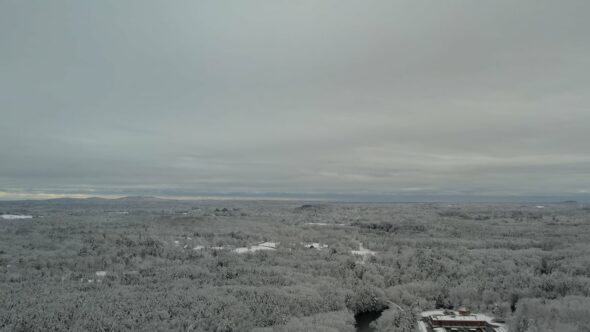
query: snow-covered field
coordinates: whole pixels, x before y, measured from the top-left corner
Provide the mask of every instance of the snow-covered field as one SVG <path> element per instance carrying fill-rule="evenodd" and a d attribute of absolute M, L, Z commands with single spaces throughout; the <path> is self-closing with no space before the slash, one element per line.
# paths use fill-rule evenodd
<path fill-rule="evenodd" d="M 365 264 L 371 256 L 375 256 L 377 252 L 364 248 L 362 243 L 359 243 L 359 250 L 351 250 L 351 254 L 359 256 L 362 258 L 358 263 L 363 264 Z"/>
<path fill-rule="evenodd" d="M 364 257 L 374 255 L 376 254 L 376 252 L 363 247 L 363 243 L 359 243 L 359 250 L 351 250 L 351 253 L 357 255 L 363 256 Z"/>
<path fill-rule="evenodd" d="M 278 243 L 274 242 L 264 242 L 257 245 L 252 246 L 248 247 L 242 247 L 234 249 L 234 252 L 238 253 L 242 254 L 240 253 L 254 252 L 262 250 L 276 250 Z"/>
<path fill-rule="evenodd" d="M 345 226 L 345 224 L 339 223 L 334 223 L 316 222 L 307 222 L 309 223 L 305 223 L 305 225 L 316 226 Z"/>
<path fill-rule="evenodd" d="M 30 219 L 34 217 L 30 215 L 20 215 L 6 214 L 2 214 L 0 217 L 3 219 L 11 220 L 20 219 Z"/>

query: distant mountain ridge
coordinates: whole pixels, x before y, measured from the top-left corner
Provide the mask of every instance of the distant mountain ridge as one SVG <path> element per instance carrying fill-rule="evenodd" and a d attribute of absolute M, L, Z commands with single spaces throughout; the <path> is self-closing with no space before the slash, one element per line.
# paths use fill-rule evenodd
<path fill-rule="evenodd" d="M 87 206 L 100 206 L 98 205 L 111 206 L 142 205 L 175 202 L 180 202 L 179 200 L 162 198 L 151 196 L 123 196 L 125 197 L 113 198 L 92 197 L 84 198 L 78 198 L 68 197 L 39 200 L 14 200 L 0 201 L 0 204 L 7 205 L 15 205 L 30 206 L 35 205 L 39 206 L 43 205 L 60 206 L 78 206 L 82 207 Z"/>
<path fill-rule="evenodd" d="M 175 199 L 169 199 L 161 198 L 153 196 L 145 196 L 139 195 L 137 196 L 126 196 L 118 198 L 115 198 L 114 200 L 126 202 L 158 202 L 174 200 Z"/>
<path fill-rule="evenodd" d="M 186 202 L 204 200 L 247 200 L 251 201 L 266 200 L 283 200 L 303 202 L 327 203 L 331 202 L 362 203 L 518 203 L 563 204 L 590 203 L 590 194 L 532 196 L 472 195 L 433 195 L 385 194 L 355 194 L 319 193 L 295 194 L 276 192 L 248 194 L 244 193 L 231 193 L 213 194 L 184 192 L 177 196 L 167 197 L 144 195 L 133 195 L 114 198 L 92 197 L 84 198 L 68 197 L 39 200 L 34 199 L 22 200 L 0 200 L 0 203 L 7 202 L 18 202 L 22 204 L 28 202 L 38 204 L 76 204 L 80 205 L 89 204 L 153 204 L 171 202 Z"/>

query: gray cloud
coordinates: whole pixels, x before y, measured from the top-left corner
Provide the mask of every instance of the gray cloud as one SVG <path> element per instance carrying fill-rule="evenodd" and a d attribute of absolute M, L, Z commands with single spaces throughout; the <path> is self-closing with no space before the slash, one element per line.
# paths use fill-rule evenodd
<path fill-rule="evenodd" d="M 586 1 L 292 1 L 173 1 L 111 1 L 87 2 L 63 1 L 3 1 L 0 5 L 0 191 L 93 192 L 124 192 L 134 190 L 189 193 L 258 192 L 369 194 L 398 193 L 508 195 L 576 194 L 590 191 L 590 111 L 590 44 L 588 40 L 590 4 Z"/>

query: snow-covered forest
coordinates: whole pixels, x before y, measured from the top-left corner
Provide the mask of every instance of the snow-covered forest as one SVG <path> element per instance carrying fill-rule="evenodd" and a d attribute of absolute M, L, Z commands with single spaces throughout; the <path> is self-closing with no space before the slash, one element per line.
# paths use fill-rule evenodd
<path fill-rule="evenodd" d="M 0 330 L 5 331 L 276 331 L 355 331 L 355 314 L 385 310 L 372 324 L 375 331 L 414 331 L 418 313 L 427 309 L 468 307 L 506 321 L 511 331 L 585 331 L 590 325 L 590 206 L 570 202 L 539 206 L 535 204 L 364 204 L 251 201 L 170 201 L 143 199 L 101 200 L 103 199 L 0 202 L 0 215 L 27 215 L 33 218 L 0 218 Z"/>

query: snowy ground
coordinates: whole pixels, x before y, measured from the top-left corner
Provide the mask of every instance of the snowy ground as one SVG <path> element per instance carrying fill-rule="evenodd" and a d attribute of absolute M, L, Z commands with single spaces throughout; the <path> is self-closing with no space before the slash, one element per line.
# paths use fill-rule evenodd
<path fill-rule="evenodd" d="M 248 247 L 243 247 L 234 249 L 234 252 L 241 254 L 242 253 L 254 252 L 264 250 L 276 250 L 278 243 L 274 242 L 264 242 L 257 245 L 252 246 Z"/>
<path fill-rule="evenodd" d="M 2 214 L 0 217 L 3 219 L 7 219 L 11 220 L 18 219 L 30 219 L 34 217 L 30 215 L 20 215 L 6 214 Z"/>
<path fill-rule="evenodd" d="M 351 253 L 357 255 L 363 256 L 364 257 L 371 256 L 376 254 L 376 252 L 363 247 L 363 243 L 359 243 L 359 250 L 351 250 Z"/>
<path fill-rule="evenodd" d="M 375 256 L 376 252 L 363 247 L 363 243 L 359 243 L 359 250 L 350 250 L 353 255 L 361 256 L 363 258 L 357 263 L 364 264 L 371 256 Z"/>
<path fill-rule="evenodd" d="M 420 321 L 419 323 L 418 321 L 417 330 L 419 332 L 428 332 L 428 330 L 424 322 Z"/>
<path fill-rule="evenodd" d="M 339 223 L 333 223 L 315 222 L 307 222 L 309 223 L 305 223 L 305 225 L 316 226 L 345 226 L 345 224 Z"/>

